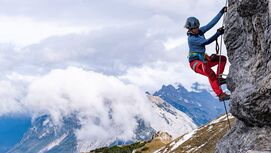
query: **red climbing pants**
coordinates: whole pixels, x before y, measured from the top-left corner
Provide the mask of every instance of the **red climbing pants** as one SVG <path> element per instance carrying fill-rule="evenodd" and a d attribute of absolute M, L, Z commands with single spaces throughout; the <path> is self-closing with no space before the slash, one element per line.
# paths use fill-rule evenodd
<path fill-rule="evenodd" d="M 217 73 L 214 72 L 211 68 L 219 64 L 219 55 L 217 55 L 213 54 L 212 56 L 207 58 L 207 62 L 205 63 L 202 61 L 198 60 L 194 60 L 190 62 L 190 65 L 193 70 L 197 73 L 201 74 L 208 77 L 210 84 L 213 90 L 216 94 L 218 96 L 223 93 L 222 89 L 221 89 L 219 84 L 218 81 L 218 77 L 223 73 L 227 60 L 228 59 L 224 56 L 221 56 L 220 69 L 218 65 L 217 69 Z"/>

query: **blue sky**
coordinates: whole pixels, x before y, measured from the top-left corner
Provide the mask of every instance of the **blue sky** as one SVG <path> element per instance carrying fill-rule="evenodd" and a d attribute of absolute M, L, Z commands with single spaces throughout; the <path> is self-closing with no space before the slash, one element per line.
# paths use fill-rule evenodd
<path fill-rule="evenodd" d="M 131 96 L 140 104 L 144 103 L 144 99 L 138 98 L 147 90 L 152 92 L 160 89 L 163 84 L 171 84 L 180 83 L 189 89 L 193 82 L 199 82 L 209 87 L 207 78 L 201 76 L 193 72 L 188 65 L 187 56 L 188 48 L 186 40 L 186 29 L 183 28 L 186 18 L 190 16 L 195 16 L 199 18 L 202 25 L 206 24 L 215 16 L 225 3 L 224 1 L 210 0 L 206 1 L 198 0 L 190 1 L 184 0 L 58 0 L 0 0 L 0 97 L 0 115 L 24 113 L 34 116 L 50 113 L 56 121 L 74 111 L 81 111 L 83 118 L 91 118 L 92 114 L 86 113 L 85 108 L 94 112 L 100 111 L 100 107 L 91 107 L 103 97 L 110 96 L 119 99 L 111 95 L 116 95 L 126 103 Z M 221 22 L 212 30 L 205 35 L 210 37 L 222 23 Z M 209 45 L 207 49 L 209 54 L 214 53 L 214 45 Z M 136 105 L 143 113 L 148 111 L 140 105 Z M 88 92 L 92 92 L 94 97 L 88 98 Z M 72 99 L 63 99 L 64 94 Z M 151 114 L 145 114 L 146 118 L 150 119 Z M 109 82 L 108 87 L 102 82 Z M 98 99 L 95 103 L 92 99 Z M 122 115 L 129 112 L 122 112 Z M 82 92 L 78 93 L 74 89 Z M 64 107 L 54 107 L 58 105 Z"/>

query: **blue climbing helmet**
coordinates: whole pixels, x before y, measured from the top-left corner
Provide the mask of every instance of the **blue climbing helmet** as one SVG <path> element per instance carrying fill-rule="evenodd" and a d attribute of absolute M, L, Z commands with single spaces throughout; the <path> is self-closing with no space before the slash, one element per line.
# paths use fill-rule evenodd
<path fill-rule="evenodd" d="M 198 28 L 200 25 L 200 24 L 199 20 L 195 17 L 191 17 L 187 18 L 185 26 L 185 28 L 190 29 Z"/>

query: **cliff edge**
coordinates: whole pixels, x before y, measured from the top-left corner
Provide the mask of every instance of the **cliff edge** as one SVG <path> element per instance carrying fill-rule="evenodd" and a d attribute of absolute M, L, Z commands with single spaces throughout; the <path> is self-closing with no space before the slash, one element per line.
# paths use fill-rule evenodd
<path fill-rule="evenodd" d="M 228 87 L 231 92 L 231 97 L 230 104 L 231 108 L 230 112 L 238 119 L 236 123 L 232 128 L 222 139 L 216 146 L 216 153 L 246 153 L 250 151 L 271 151 L 271 59 L 271 20 L 269 6 L 269 0 L 228 0 L 228 11 L 225 17 L 225 33 L 224 38 L 228 56 L 231 64 L 227 82 Z"/>

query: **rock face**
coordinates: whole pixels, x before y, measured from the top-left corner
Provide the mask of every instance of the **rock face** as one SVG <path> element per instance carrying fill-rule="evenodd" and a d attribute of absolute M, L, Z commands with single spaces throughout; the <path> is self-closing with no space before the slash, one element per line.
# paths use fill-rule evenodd
<path fill-rule="evenodd" d="M 155 133 L 154 138 L 154 139 L 158 139 L 165 144 L 166 144 L 172 141 L 173 139 L 171 135 L 166 132 L 157 131 L 159 132 Z"/>
<path fill-rule="evenodd" d="M 229 133 L 225 136 L 217 146 L 216 152 L 221 153 L 236 153 L 234 152 L 242 153 L 251 150 L 255 150 L 262 151 L 271 150 L 271 22 L 269 6 L 270 5 L 268 0 L 228 0 L 229 4 L 227 13 L 225 19 L 225 35 L 224 37 L 230 64 L 231 62 L 230 71 L 228 77 L 228 89 L 232 92 L 230 101 L 231 107 L 231 113 L 239 120 Z"/>

